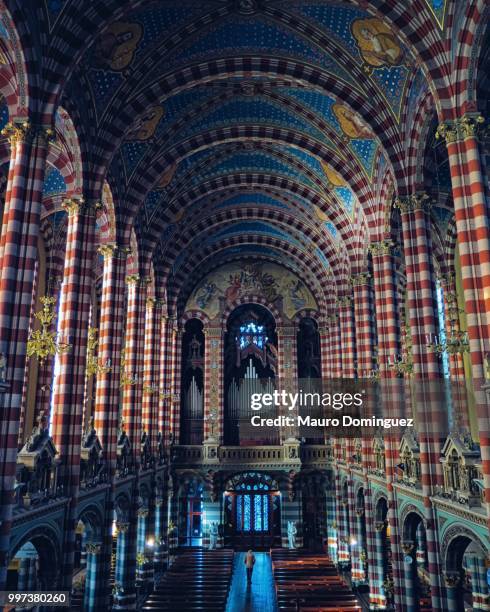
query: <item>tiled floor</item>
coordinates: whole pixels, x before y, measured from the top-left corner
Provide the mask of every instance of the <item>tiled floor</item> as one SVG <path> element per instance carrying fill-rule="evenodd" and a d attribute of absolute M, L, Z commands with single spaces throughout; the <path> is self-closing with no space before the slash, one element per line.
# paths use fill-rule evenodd
<path fill-rule="evenodd" d="M 271 559 L 268 553 L 260 552 L 255 552 L 256 562 L 254 568 L 251 586 L 247 586 L 246 571 L 244 563 L 245 553 L 240 553 L 236 552 L 235 556 L 233 577 L 227 604 L 226 612 L 277 612 L 274 584 L 272 573 Z"/>

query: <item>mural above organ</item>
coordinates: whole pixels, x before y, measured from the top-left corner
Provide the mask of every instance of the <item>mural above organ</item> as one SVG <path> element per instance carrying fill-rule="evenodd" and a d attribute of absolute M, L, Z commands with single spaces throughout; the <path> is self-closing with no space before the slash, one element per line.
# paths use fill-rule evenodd
<path fill-rule="evenodd" d="M 317 310 L 316 300 L 309 289 L 301 279 L 287 269 L 272 263 L 239 261 L 227 264 L 209 273 L 195 289 L 188 300 L 186 307 L 186 311 L 199 310 L 204 311 L 211 320 L 217 316 L 220 310 L 220 299 L 225 299 L 225 305 L 231 305 L 244 296 L 255 296 L 263 298 L 267 302 L 271 304 L 282 300 L 282 310 L 291 319 L 300 311 L 306 309 Z"/>

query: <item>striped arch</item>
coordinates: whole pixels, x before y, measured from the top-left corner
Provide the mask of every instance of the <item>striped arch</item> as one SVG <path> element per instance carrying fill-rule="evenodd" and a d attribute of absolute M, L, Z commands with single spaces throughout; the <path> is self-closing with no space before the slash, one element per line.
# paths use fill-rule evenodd
<path fill-rule="evenodd" d="M 302 186 L 288 178 L 262 174 L 250 175 L 235 175 L 225 176 L 199 184 L 196 188 L 189 189 L 181 203 L 183 207 L 208 194 L 221 190 L 237 187 L 244 187 L 251 190 L 256 185 L 261 188 L 268 187 L 279 190 L 283 190 L 288 193 L 290 197 L 298 196 L 312 205 L 317 206 L 323 213 L 328 214 L 331 220 L 343 238 L 347 249 L 352 242 L 353 233 L 352 222 L 340 206 L 334 206 L 334 202 L 328 202 L 322 195 L 308 187 Z M 150 232 L 154 243 L 158 240 L 165 226 L 164 223 L 171 223 L 171 219 L 162 220 L 163 215 L 154 219 L 156 227 L 150 226 L 147 231 Z"/>
<path fill-rule="evenodd" d="M 466 3 L 464 20 L 457 37 L 459 43 L 456 47 L 454 55 L 456 80 L 454 84 L 454 94 L 453 107 L 461 114 L 477 111 L 477 100 L 478 62 L 481 53 L 490 14 L 490 5 L 484 0 L 472 0 Z M 459 118 L 454 116 L 446 116 L 442 119 L 454 119 Z"/>
<path fill-rule="evenodd" d="M 100 156 L 96 161 L 101 169 L 108 166 L 109 162 L 129 128 L 143 111 L 156 100 L 163 101 L 170 91 L 174 95 L 189 88 L 221 78 L 252 72 L 257 75 L 291 78 L 295 81 L 320 89 L 332 96 L 336 96 L 363 116 L 380 138 L 382 144 L 397 170 L 402 176 L 403 172 L 403 149 L 399 141 L 397 129 L 392 116 L 384 112 L 363 94 L 354 91 L 334 76 L 301 62 L 288 59 L 278 63 L 276 58 L 261 57 L 229 57 L 225 63 L 221 60 L 212 60 L 191 66 L 161 78 L 145 91 L 140 92 L 138 96 L 130 99 L 124 108 L 111 109 L 106 116 L 99 140 Z M 338 171 L 343 172 L 340 165 Z"/>
<path fill-rule="evenodd" d="M 191 209 L 191 213 L 185 216 L 186 225 L 197 221 L 202 215 L 200 208 L 193 208 L 195 204 L 204 197 L 211 197 L 216 194 L 230 190 L 239 190 L 257 193 L 267 190 L 277 193 L 283 202 L 293 209 L 293 215 L 297 210 L 303 219 L 311 225 L 313 218 L 318 227 L 323 229 L 323 222 L 316 218 L 315 210 L 305 210 L 305 204 L 317 207 L 323 214 L 328 215 L 331 222 L 336 228 L 342 238 L 340 243 L 343 256 L 347 257 L 354 240 L 354 232 L 353 223 L 342 208 L 337 203 L 308 187 L 301 187 L 294 181 L 287 177 L 261 174 L 252 175 L 230 174 L 209 181 L 196 186 L 188 191 L 180 202 L 182 210 Z M 145 230 L 152 238 L 154 243 L 159 240 L 165 228 L 164 221 L 160 215 L 154 215 L 151 225 Z M 224 214 L 233 208 L 223 208 L 219 213 Z M 333 238 L 325 232 L 327 240 L 333 242 Z M 247 207 L 249 211 L 255 207 Z"/>
<path fill-rule="evenodd" d="M 259 296 L 252 294 L 248 294 L 239 297 L 235 300 L 227 305 L 221 317 L 221 325 L 223 329 L 226 329 L 228 319 L 234 310 L 240 306 L 246 304 L 256 304 L 264 306 L 271 313 L 275 320 L 276 326 L 283 324 L 283 320 L 279 311 L 274 304 L 265 299 L 263 296 Z"/>
<path fill-rule="evenodd" d="M 144 175 L 137 179 L 133 179 L 127 190 L 124 201 L 124 208 L 119 211 L 123 218 L 117 223 L 129 222 L 137 213 L 147 192 L 156 184 L 166 169 L 195 153 L 225 143 L 247 140 L 260 142 L 264 141 L 287 146 L 294 146 L 328 163 L 335 170 L 341 174 L 350 185 L 361 203 L 365 201 L 372 202 L 371 185 L 363 174 L 356 175 L 349 169 L 345 159 L 341 158 L 337 152 L 306 134 L 293 130 L 280 127 L 270 127 L 259 124 L 241 124 L 212 129 L 193 136 L 177 144 L 165 152 L 163 156 L 153 159 L 150 166 L 146 166 Z"/>
<path fill-rule="evenodd" d="M 209 324 L 210 320 L 208 316 L 205 312 L 198 310 L 191 310 L 189 311 L 185 311 L 180 319 L 179 324 L 183 328 L 189 320 L 196 319 L 202 322 L 204 326 Z"/>
<path fill-rule="evenodd" d="M 218 261 L 210 257 L 199 266 L 189 278 L 183 297 L 179 297 L 178 304 L 186 303 L 188 297 L 200 280 L 216 269 L 233 261 L 242 261 L 249 257 L 253 257 L 254 262 L 258 260 L 273 263 L 289 270 L 294 274 L 298 276 L 299 270 L 290 263 L 295 258 L 282 259 L 278 252 L 276 257 L 259 253 L 253 253 L 245 255 L 240 253 L 233 253 L 233 247 L 231 247 L 231 254 L 225 250 L 220 252 Z M 324 312 L 325 306 L 325 299 L 324 294 L 333 289 L 333 279 L 330 280 L 329 286 L 325 287 L 317 283 L 317 279 L 310 274 L 308 270 L 301 272 L 307 280 L 306 284 L 310 287 L 315 287 L 316 293 L 313 291 L 319 305 L 319 312 Z M 302 265 L 302 262 L 298 262 Z"/>
<path fill-rule="evenodd" d="M 426 92 L 425 96 L 418 102 L 418 107 L 409 136 L 407 150 L 407 192 L 399 195 L 409 195 L 415 193 L 421 189 L 423 185 L 423 178 L 422 174 L 423 164 L 422 160 L 425 154 L 425 144 L 427 140 L 427 136 L 436 110 L 431 92 Z"/>
<path fill-rule="evenodd" d="M 0 94 L 6 101 L 9 111 L 10 120 L 26 118 L 28 116 L 29 98 L 28 64 L 26 60 L 25 47 L 22 43 L 16 26 L 23 27 L 21 23 L 14 23 L 12 16 L 4 1 L 0 1 L 0 22 L 8 35 L 8 40 L 4 37 L 0 38 L 0 49 L 5 57 L 6 62 L 0 66 Z"/>
<path fill-rule="evenodd" d="M 130 237 L 130 252 L 127 257 L 126 274 L 127 276 L 136 275 L 140 275 L 139 254 L 139 247 L 135 232 L 132 230 Z"/>
<path fill-rule="evenodd" d="M 283 253 L 288 258 L 296 262 L 299 268 L 304 268 L 305 277 L 313 287 L 318 284 L 323 291 L 312 291 L 317 295 L 324 294 L 324 299 L 318 300 L 320 309 L 325 313 L 329 305 L 335 309 L 335 298 L 338 287 L 322 265 L 311 259 L 309 255 L 294 248 L 275 238 L 266 238 L 262 236 L 235 236 L 214 244 L 209 248 L 205 248 L 186 263 L 184 270 L 174 281 L 172 296 L 169 296 L 169 308 L 173 311 L 177 305 L 177 301 L 181 304 L 186 301 L 197 279 L 191 285 L 192 271 L 199 272 L 198 267 L 208 259 L 213 261 L 220 256 L 222 250 L 233 246 L 250 244 L 255 246 L 260 245 L 270 246 Z M 190 288 L 187 293 L 179 294 L 184 289 L 184 282 Z"/>
<path fill-rule="evenodd" d="M 347 262 L 339 259 L 333 240 L 327 241 L 317 228 L 303 221 L 291 213 L 272 209 L 249 208 L 228 209 L 224 211 L 219 211 L 204 217 L 197 223 L 191 226 L 187 226 L 186 231 L 180 234 L 176 240 L 169 243 L 169 247 L 165 252 L 165 265 L 170 272 L 176 258 L 191 245 L 193 241 L 198 240 L 200 235 L 204 235 L 211 229 L 218 230 L 222 228 L 232 227 L 241 221 L 254 220 L 273 221 L 275 225 L 290 234 L 301 243 L 305 237 L 310 239 L 317 247 L 323 251 L 329 262 L 334 274 L 336 270 L 340 272 L 345 271 Z"/>
<path fill-rule="evenodd" d="M 302 309 L 296 314 L 293 320 L 294 324 L 299 324 L 303 318 L 310 318 L 314 320 L 319 326 L 324 322 L 324 318 L 322 315 L 321 311 L 310 309 Z"/>

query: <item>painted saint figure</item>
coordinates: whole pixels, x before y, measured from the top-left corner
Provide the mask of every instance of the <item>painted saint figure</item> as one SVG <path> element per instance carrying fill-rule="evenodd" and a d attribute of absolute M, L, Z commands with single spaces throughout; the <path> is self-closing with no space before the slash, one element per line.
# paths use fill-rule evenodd
<path fill-rule="evenodd" d="M 362 57 L 366 64 L 375 67 L 400 65 L 403 57 L 403 52 L 390 27 L 377 18 L 370 18 L 368 19 L 355 20 L 352 25 L 352 33 L 355 39 Z"/>

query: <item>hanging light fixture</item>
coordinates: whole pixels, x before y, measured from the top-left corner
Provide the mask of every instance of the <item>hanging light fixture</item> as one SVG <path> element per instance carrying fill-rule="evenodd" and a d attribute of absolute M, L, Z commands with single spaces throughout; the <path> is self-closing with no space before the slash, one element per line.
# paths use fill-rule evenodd
<path fill-rule="evenodd" d="M 29 337 L 27 345 L 27 355 L 29 358 L 34 357 L 38 359 L 41 364 L 49 357 L 68 352 L 71 347 L 70 344 L 58 339 L 57 334 L 52 328 L 53 323 L 55 316 L 54 305 L 56 301 L 54 297 L 44 296 L 40 298 L 43 309 L 35 314 L 35 318 L 40 322 L 41 328 L 32 332 Z"/>

